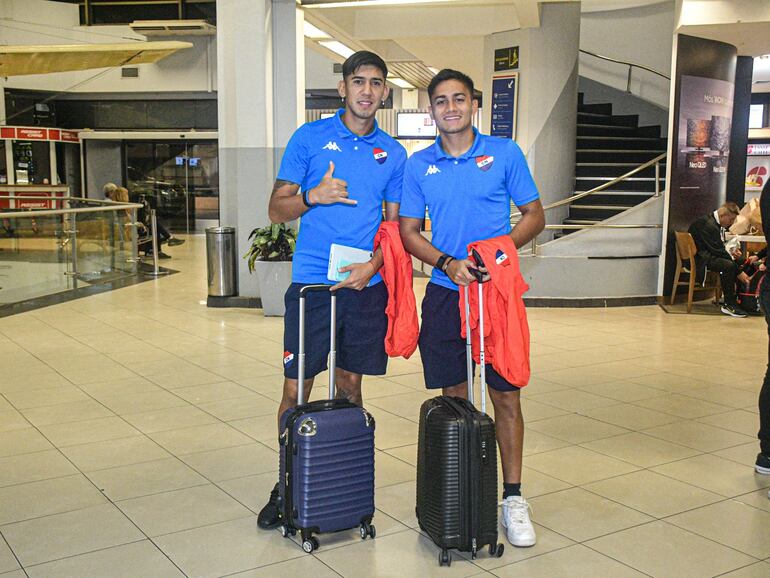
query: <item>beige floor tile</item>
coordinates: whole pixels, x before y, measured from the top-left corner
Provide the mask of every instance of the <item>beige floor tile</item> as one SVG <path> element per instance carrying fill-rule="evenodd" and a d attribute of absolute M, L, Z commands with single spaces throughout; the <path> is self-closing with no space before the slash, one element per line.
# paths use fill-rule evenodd
<path fill-rule="evenodd" d="M 196 471 L 210 480 L 216 482 L 269 472 L 278 469 L 278 454 L 262 444 L 253 442 L 248 444 L 185 455 L 179 458 Z"/>
<path fill-rule="evenodd" d="M 78 402 L 61 404 L 53 406 L 42 407 L 26 409 L 21 412 L 32 424 L 38 426 L 79 421 L 114 416 L 114 413 L 106 407 L 98 402 L 93 400 L 87 400 Z"/>
<path fill-rule="evenodd" d="M 62 386 L 71 386 L 71 384 L 65 377 L 58 373 L 50 371 L 49 367 L 49 372 L 45 373 L 20 374 L 13 377 L 7 376 L 0 385 L 0 394 L 4 394 L 12 392 L 21 391 L 29 392 L 40 389 L 47 389 Z"/>
<path fill-rule="evenodd" d="M 88 472 L 132 464 L 152 461 L 169 457 L 168 453 L 154 441 L 144 436 L 135 436 L 131 437 L 83 444 L 65 447 L 62 451 L 68 459 L 72 461 L 81 471 Z"/>
<path fill-rule="evenodd" d="M 52 388 L 40 389 L 36 389 L 29 391 L 16 391 L 3 394 L 5 397 L 17 410 L 22 410 L 37 407 L 43 407 L 88 400 L 91 399 L 77 387 L 66 385 L 60 385 Z"/>
<path fill-rule="evenodd" d="M 717 456 L 730 460 L 745 466 L 753 467 L 759 450 L 759 445 L 757 441 L 747 443 L 722 450 L 717 451 L 712 453 Z"/>
<path fill-rule="evenodd" d="M 667 522 L 759 559 L 770 557 L 770 520 L 770 512 L 757 509 L 735 500 L 729 500 L 706 506 L 668 518 Z"/>
<path fill-rule="evenodd" d="M 101 403 L 117 414 L 122 416 L 128 414 L 141 413 L 160 410 L 175 407 L 185 406 L 189 403 L 177 395 L 166 391 L 150 391 L 152 392 L 133 393 L 126 395 L 120 395 L 113 397 L 105 397 L 101 399 Z"/>
<path fill-rule="evenodd" d="M 150 381 L 164 388 L 171 389 L 196 385 L 215 383 L 223 381 L 223 376 L 217 374 L 198 367 L 182 371 L 159 374 L 146 377 Z"/>
<path fill-rule="evenodd" d="M 758 562 L 758 563 L 750 565 L 740 569 L 721 575 L 720 578 L 765 578 L 770 575 L 770 563 L 764 562 Z"/>
<path fill-rule="evenodd" d="M 229 421 L 265 415 L 275 416 L 280 405 L 273 400 L 244 388 L 247 393 L 247 397 L 240 397 L 218 401 L 196 404 L 199 408 L 208 413 L 223 421 Z"/>
<path fill-rule="evenodd" d="M 318 578 L 337 578 L 339 575 L 313 556 L 307 556 L 305 557 L 291 560 L 236 574 L 232 574 L 229 578 L 295 578 L 299 576 Z"/>
<path fill-rule="evenodd" d="M 696 421 L 704 423 L 749 436 L 755 436 L 759 428 L 759 420 L 757 414 L 743 410 L 728 411 L 728 412 L 700 418 Z"/>
<path fill-rule="evenodd" d="M 4 432 L 0 432 L 0 457 L 29 453 L 53 448 L 50 442 L 39 433 L 36 428 L 27 428 L 11 430 Z"/>
<path fill-rule="evenodd" d="M 626 530 L 588 542 L 589 547 L 652 576 L 674 576 L 683 578 L 713 576 L 751 564 L 755 559 L 662 521 L 658 521 Z"/>
<path fill-rule="evenodd" d="M 85 366 L 81 369 L 60 369 L 59 372 L 75 385 L 84 385 L 102 382 L 102 375 L 109 375 L 111 380 L 128 379 L 135 377 L 137 374 L 130 370 L 117 364 L 104 364 L 97 366 Z"/>
<path fill-rule="evenodd" d="M 417 423 L 400 417 L 380 413 L 375 418 L 376 422 L 375 441 L 376 448 L 382 450 L 406 445 L 414 443 L 417 439 Z"/>
<path fill-rule="evenodd" d="M 59 447 L 130 437 L 139 435 L 142 433 L 119 417 L 107 417 L 97 419 L 39 426 L 40 431 L 49 439 Z"/>
<path fill-rule="evenodd" d="M 188 576 L 208 577 L 212 578 L 265 566 L 295 558 L 306 557 L 305 553 L 290 540 L 282 538 L 278 531 L 260 532 L 256 531 L 256 516 L 235 520 L 162 536 L 154 540 L 158 547 Z"/>
<path fill-rule="evenodd" d="M 657 518 L 668 516 L 723 500 L 723 496 L 702 489 L 671 478 L 648 471 L 640 471 L 585 485 L 585 489 Z"/>
<path fill-rule="evenodd" d="M 699 450 L 705 452 L 715 451 L 748 442 L 752 438 L 741 434 L 693 421 L 682 421 L 645 430 L 645 434 Z"/>
<path fill-rule="evenodd" d="M 17 570 L 21 573 L 21 577 L 26 577 L 22 570 L 18 570 L 20 566 L 15 556 L 4 540 L 0 539 L 0 574 L 4 574 L 7 572 L 12 572 Z"/>
<path fill-rule="evenodd" d="M 418 528 L 418 523 L 415 511 L 416 495 L 416 484 L 414 480 L 376 488 L 375 497 L 375 503 L 378 510 L 383 512 L 403 524 L 412 528 Z"/>
<path fill-rule="evenodd" d="M 583 391 L 593 394 L 625 402 L 632 402 L 660 396 L 666 393 L 656 388 L 646 386 L 628 381 L 614 381 L 610 382 L 589 385 L 579 388 Z"/>
<path fill-rule="evenodd" d="M 428 538 L 413 530 L 408 530 L 387 536 L 379 536 L 373 541 L 363 541 L 347 546 L 330 550 L 319 549 L 316 557 L 342 576 L 357 576 L 364 567 L 370 575 L 394 575 L 394 561 L 398 561 L 398 574 L 402 576 L 435 576 L 439 574 L 443 576 L 470 576 L 479 572 L 479 568 L 460 556 L 454 555 L 451 566 L 438 569 L 438 549 Z"/>
<path fill-rule="evenodd" d="M 593 441 L 581 444 L 584 448 L 634 464 L 641 467 L 648 467 L 678 460 L 700 454 L 697 450 L 652 437 L 641 433 L 636 432 Z"/>
<path fill-rule="evenodd" d="M 569 488 L 571 484 L 542 473 L 524 465 L 522 469 L 522 492 L 524 496 L 528 498 L 547 494 Z M 499 465 L 498 479 L 499 485 L 502 485 L 503 477 Z"/>
<path fill-rule="evenodd" d="M 629 430 L 576 414 L 570 414 L 562 416 L 531 422 L 526 425 L 527 430 L 534 430 L 554 438 L 571 443 L 581 443 L 627 433 Z"/>
<path fill-rule="evenodd" d="M 381 415 L 384 416 L 383 411 L 393 415 L 407 419 L 418 423 L 421 406 L 425 400 L 433 396 L 422 392 L 413 392 L 405 394 L 372 399 L 366 403 L 376 421 Z"/>
<path fill-rule="evenodd" d="M 8 411 L 0 411 L 0 432 L 12 431 L 18 429 L 25 429 L 30 427 L 30 423 L 22 414 L 15 410 Z"/>
<path fill-rule="evenodd" d="M 227 379 L 235 381 L 244 379 L 259 378 L 266 376 L 283 374 L 283 369 L 275 365 L 271 365 L 255 360 L 218 369 L 216 373 Z"/>
<path fill-rule="evenodd" d="M 375 486 L 378 488 L 414 480 L 416 477 L 416 468 L 410 464 L 400 460 L 382 451 L 375 451 Z"/>
<path fill-rule="evenodd" d="M 532 396 L 524 396 L 521 401 L 522 413 L 526 423 L 555 417 L 559 416 L 568 415 L 570 412 L 548 404 L 528 399 Z"/>
<path fill-rule="evenodd" d="M 663 413 L 667 413 L 681 418 L 692 419 L 725 412 L 730 408 L 713 403 L 689 397 L 679 394 L 672 394 L 670 395 L 657 397 L 635 402 L 635 405 L 658 411 Z"/>
<path fill-rule="evenodd" d="M 270 493 L 279 478 L 276 464 L 276 471 L 219 482 L 215 484 L 256 514 L 260 511 L 267 501 Z"/>
<path fill-rule="evenodd" d="M 414 393 L 414 389 L 397 383 L 388 379 L 367 376 L 363 381 L 362 385 L 363 397 L 364 400 L 376 399 L 401 394 Z"/>
<path fill-rule="evenodd" d="M 112 501 L 123 500 L 200 485 L 204 485 L 210 482 L 174 457 L 100 470 L 88 473 L 87 477 Z"/>
<path fill-rule="evenodd" d="M 705 454 L 655 467 L 652 470 L 665 475 L 722 495 L 726 497 L 733 497 L 762 488 L 770 487 L 770 476 L 762 476 L 755 474 L 753 468 L 743 465 L 709 454 Z"/>
<path fill-rule="evenodd" d="M 80 509 L 105 503 L 106 499 L 96 487 L 83 475 L 77 475 L 8 486 L 0 489 L 0 525 L 7 524 L 44 516 Z"/>
<path fill-rule="evenodd" d="M 195 426 L 217 423 L 219 420 L 213 416 L 190 405 L 182 406 L 148 412 L 127 414 L 121 417 L 144 433 L 147 434 Z"/>
<path fill-rule="evenodd" d="M 104 549 L 26 568 L 29 578 L 70 578 L 76 576 L 142 576 L 142 578 L 172 578 L 185 576 L 168 559 L 161 551 L 148 540 L 133 543 Z"/>
<path fill-rule="evenodd" d="M 724 407 L 739 408 L 757 403 L 757 396 L 750 392 L 725 385 L 719 385 L 689 390 L 682 392 L 683 395 L 711 402 Z"/>
<path fill-rule="evenodd" d="M 533 521 L 575 541 L 583 541 L 615 532 L 650 521 L 651 517 L 613 501 L 579 488 L 572 488 L 530 499 Z"/>
<path fill-rule="evenodd" d="M 81 385 L 80 389 L 96 400 L 122 395 L 162 391 L 162 388 L 145 378 L 139 376 L 135 376 L 131 378 L 119 380 L 102 381 L 85 385 Z"/>
<path fill-rule="evenodd" d="M 152 537 L 251 516 L 252 512 L 214 485 L 209 484 L 121 501 L 116 504 L 147 536 Z"/>
<path fill-rule="evenodd" d="M 637 466 L 612 458 L 578 446 L 572 446 L 548 452 L 527 456 L 526 463 L 527 467 L 574 485 L 580 485 L 632 472 L 639 469 Z"/>
<path fill-rule="evenodd" d="M 66 476 L 77 473 L 76 468 L 58 450 L 50 450 L 24 454 L 0 458 L 0 487 Z"/>
<path fill-rule="evenodd" d="M 3 526 L 2 533 L 24 567 L 140 540 L 145 537 L 113 504 L 106 504 Z"/>
<path fill-rule="evenodd" d="M 538 394 L 530 394 L 529 399 L 557 407 L 568 412 L 578 412 L 583 413 L 592 408 L 607 406 L 617 404 L 616 400 L 586 392 L 586 391 L 575 389 Z"/>
<path fill-rule="evenodd" d="M 174 394 L 183 399 L 195 405 L 199 406 L 204 403 L 226 400 L 254 395 L 249 389 L 235 383 L 227 381 L 223 381 L 217 383 L 178 388 L 174 389 Z"/>
<path fill-rule="evenodd" d="M 253 439 L 263 443 L 267 443 L 278 439 L 278 428 L 276 415 L 271 415 L 267 415 L 229 421 L 228 424 Z"/>
<path fill-rule="evenodd" d="M 658 373 L 629 378 L 630 381 L 672 393 L 680 392 L 704 386 L 703 381 L 699 380 L 696 375 L 692 376 L 687 376 L 679 375 L 663 371 Z"/>
<path fill-rule="evenodd" d="M 734 498 L 735 501 L 752 506 L 756 508 L 770 512 L 770 497 L 766 488 L 738 496 Z"/>
<path fill-rule="evenodd" d="M 416 467 L 417 461 L 417 444 L 410 445 L 384 450 L 384 453 L 388 454 L 404 462 Z"/>
<path fill-rule="evenodd" d="M 503 556 L 499 558 L 489 556 L 486 550 L 475 561 L 476 565 L 496 574 L 498 568 L 520 561 L 540 556 L 573 545 L 573 541 L 542 526 L 534 524 L 537 540 L 536 546 L 524 548 L 517 548 L 510 545 L 505 536 L 505 530 L 500 524 L 498 539 L 505 544 L 505 550 Z"/>
<path fill-rule="evenodd" d="M 594 419 L 629 429 L 636 430 L 645 429 L 680 421 L 680 418 L 671 415 L 627 404 L 621 404 L 605 407 L 593 408 L 580 412 L 585 415 Z"/>
<path fill-rule="evenodd" d="M 610 558 L 581 545 L 577 545 L 562 549 L 499 568 L 493 571 L 494 575 L 504 578 L 538 578 L 542 577 L 555 578 L 572 578 L 576 577 L 595 578 L 641 578 L 645 575 Z"/>
<path fill-rule="evenodd" d="M 197 426 L 149 434 L 152 439 L 175 455 L 183 455 L 253 443 L 253 440 L 229 425 L 221 423 Z"/>

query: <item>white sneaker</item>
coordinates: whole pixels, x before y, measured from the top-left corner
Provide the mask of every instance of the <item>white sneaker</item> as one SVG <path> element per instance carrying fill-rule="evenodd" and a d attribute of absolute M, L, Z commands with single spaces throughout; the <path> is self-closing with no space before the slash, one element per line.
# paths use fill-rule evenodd
<path fill-rule="evenodd" d="M 506 531 L 506 535 L 509 542 L 516 547 L 530 547 L 535 545 L 536 541 L 536 534 L 529 513 L 530 507 L 526 499 L 521 496 L 510 496 L 502 502 L 502 524 Z"/>

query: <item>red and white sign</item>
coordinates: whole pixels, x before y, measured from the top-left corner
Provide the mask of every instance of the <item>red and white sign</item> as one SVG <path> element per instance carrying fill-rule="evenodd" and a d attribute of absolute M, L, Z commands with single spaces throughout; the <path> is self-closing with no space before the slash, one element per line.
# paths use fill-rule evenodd
<path fill-rule="evenodd" d="M 59 141 L 64 142 L 79 143 L 78 133 L 76 131 L 57 129 L 36 128 L 30 127 L 9 127 L 5 126 L 0 128 L 0 139 L 37 140 Z"/>
<path fill-rule="evenodd" d="M 759 156 L 770 155 L 770 144 L 766 144 L 749 144 L 747 148 L 747 154 L 750 156 Z"/>
<path fill-rule="evenodd" d="M 16 130 L 18 139 L 33 140 L 48 140 L 48 132 L 46 129 L 26 128 L 18 128 Z"/>
<path fill-rule="evenodd" d="M 9 193 L 4 192 L 0 192 L 0 210 L 9 209 L 10 207 L 10 200 L 6 197 L 8 197 Z"/>

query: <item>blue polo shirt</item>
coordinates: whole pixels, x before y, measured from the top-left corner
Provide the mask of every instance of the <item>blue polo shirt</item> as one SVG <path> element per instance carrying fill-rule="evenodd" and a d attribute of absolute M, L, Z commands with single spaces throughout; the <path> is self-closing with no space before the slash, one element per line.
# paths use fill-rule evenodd
<path fill-rule="evenodd" d="M 458 259 L 467 258 L 467 247 L 469 243 L 510 233 L 510 202 L 520 206 L 539 199 L 539 194 L 522 151 L 514 141 L 481 134 L 474 128 L 474 142 L 470 149 L 458 158 L 448 156 L 441 147 L 441 138 L 437 138 L 434 145 L 413 154 L 406 163 L 400 213 L 401 217 L 424 218 L 427 206 L 432 228 L 432 243 L 437 249 Z M 441 271 L 434 267 L 431 282 L 457 291 L 457 286 Z"/>
<path fill-rule="evenodd" d="M 296 130 L 285 149 L 277 179 L 299 184 L 302 192 L 318 185 L 329 168 L 330 161 L 334 162 L 334 177 L 347 181 L 349 197 L 359 202 L 355 206 L 339 203 L 332 205 L 318 205 L 305 212 L 301 219 L 292 269 L 292 281 L 296 283 L 328 283 L 327 275 L 330 246 L 334 243 L 371 251 L 376 233 L 382 220 L 382 201 L 400 203 L 406 150 L 397 141 L 381 130 L 375 122 L 372 132 L 364 136 L 356 135 L 347 128 L 341 118 L 344 108 L 332 117 L 305 124 Z M 372 278 L 370 285 L 380 282 L 382 277 L 378 274 Z"/>

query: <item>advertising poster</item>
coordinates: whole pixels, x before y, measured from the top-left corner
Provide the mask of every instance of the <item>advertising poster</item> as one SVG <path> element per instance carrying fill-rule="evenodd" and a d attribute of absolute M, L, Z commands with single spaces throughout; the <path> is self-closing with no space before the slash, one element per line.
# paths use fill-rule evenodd
<path fill-rule="evenodd" d="M 516 130 L 516 121 L 517 87 L 518 74 L 512 74 L 497 76 L 493 76 L 492 85 L 491 114 L 491 127 L 490 134 L 494 136 L 511 139 L 515 138 Z"/>
<path fill-rule="evenodd" d="M 696 205 L 702 200 L 709 201 L 714 198 L 725 199 L 734 89 L 733 83 L 715 79 L 683 75 L 681 81 L 681 97 L 678 121 L 677 174 L 676 184 L 683 198 L 687 198 Z"/>
<path fill-rule="evenodd" d="M 747 148 L 747 157 L 745 181 L 745 194 L 744 203 L 759 196 L 764 186 L 770 177 L 770 144 L 749 144 Z"/>

